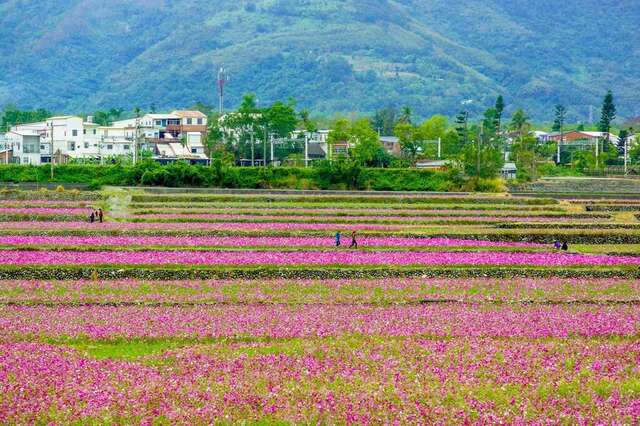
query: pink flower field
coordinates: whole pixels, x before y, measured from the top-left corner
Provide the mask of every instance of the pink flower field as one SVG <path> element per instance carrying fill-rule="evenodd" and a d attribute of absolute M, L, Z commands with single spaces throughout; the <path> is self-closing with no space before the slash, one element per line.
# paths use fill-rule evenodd
<path fill-rule="evenodd" d="M 383 204 L 372 195 L 333 195 L 350 207 L 362 201 L 347 217 L 336 214 L 342 207 L 324 196 L 258 193 L 261 198 L 229 194 L 209 197 L 212 208 L 223 209 L 229 199 L 234 213 L 139 213 L 163 209 L 160 200 L 186 205 L 196 199 L 198 210 L 207 211 L 207 197 L 162 190 L 147 199 L 150 190 L 110 188 L 101 193 L 73 195 L 96 202 L 47 200 L 47 192 L 10 194 L 26 201 L 0 199 L 0 424 L 80 424 L 201 425 L 207 424 L 472 425 L 638 424 L 640 417 L 640 259 L 633 251 L 640 235 L 628 215 L 591 218 L 577 206 L 551 200 L 479 196 L 436 197 L 437 203 L 456 203 L 457 208 L 440 208 L 441 217 L 397 214 L 411 196 L 388 197 Z M 256 201 L 291 204 L 292 215 L 275 215 L 255 208 Z M 106 223 L 87 223 L 72 215 L 87 216 L 93 204 L 106 207 Z M 554 240 L 569 242 L 568 251 L 553 250 Z M 561 217 L 538 217 L 548 205 Z M 360 247 L 348 248 L 354 230 Z M 342 246 L 335 247 L 335 232 L 342 232 Z M 482 213 L 473 214 L 475 201 L 484 204 Z"/>
<path fill-rule="evenodd" d="M 134 237 L 120 236 L 28 236 L 13 235 L 9 236 L 0 236 L 0 245 L 44 245 L 67 246 L 186 246 L 199 247 L 203 246 L 254 247 L 321 247 L 333 246 L 335 241 L 331 238 L 309 237 L 183 237 L 161 236 L 138 236 Z M 388 237 L 362 237 L 359 242 L 362 246 L 383 247 L 521 247 L 542 247 L 542 244 L 499 242 L 443 238 L 410 238 Z"/>
<path fill-rule="evenodd" d="M 385 251 L 381 252 L 359 251 L 296 251 L 292 252 L 266 251 L 94 251 L 87 252 L 69 251 L 22 251 L 4 250 L 1 255 L 5 265 L 102 265 L 106 264 L 121 265 L 216 265 L 242 266 L 265 265 L 311 265 L 315 266 L 332 265 L 378 265 L 401 266 L 476 265 L 484 266 L 505 265 L 560 267 L 567 266 L 640 266 L 640 257 L 569 254 L 557 253 L 489 252 L 411 252 Z"/>

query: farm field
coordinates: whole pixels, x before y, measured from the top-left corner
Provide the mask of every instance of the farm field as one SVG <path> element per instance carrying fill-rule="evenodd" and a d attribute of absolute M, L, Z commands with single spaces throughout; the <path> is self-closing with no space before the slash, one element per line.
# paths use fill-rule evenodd
<path fill-rule="evenodd" d="M 640 201 L 574 200 L 474 195 L 422 195 L 240 193 L 219 194 L 168 190 L 162 193 L 112 188 L 99 193 L 64 191 L 0 191 L 0 424 L 388 424 L 635 424 L 640 416 L 640 269 Z M 92 207 L 106 211 L 105 223 L 88 223 Z M 567 253 L 553 248 L 555 240 L 569 243 Z M 349 248 L 353 230 L 359 247 Z M 341 246 L 335 247 L 335 233 L 341 231 Z"/>

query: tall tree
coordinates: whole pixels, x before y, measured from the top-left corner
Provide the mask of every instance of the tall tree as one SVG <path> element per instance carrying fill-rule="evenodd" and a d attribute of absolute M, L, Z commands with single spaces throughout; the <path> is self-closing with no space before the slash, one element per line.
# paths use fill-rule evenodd
<path fill-rule="evenodd" d="M 566 116 L 567 112 L 566 107 L 560 104 L 555 106 L 554 113 L 554 121 L 552 129 L 553 131 L 560 132 L 563 137 L 564 127 L 566 121 Z"/>
<path fill-rule="evenodd" d="M 554 115 L 555 115 L 552 130 L 560 133 L 560 138 L 557 144 L 556 164 L 560 164 L 561 160 L 561 151 L 560 147 L 564 139 L 564 128 L 566 120 L 566 116 L 567 112 L 565 107 L 561 104 L 555 105 Z"/>
<path fill-rule="evenodd" d="M 518 134 L 519 139 L 522 140 L 525 135 L 529 133 L 530 127 L 529 118 L 522 108 L 519 108 L 513 115 L 511 119 L 510 125 L 510 129 Z"/>
<path fill-rule="evenodd" d="M 502 95 L 499 95 L 497 99 L 494 107 L 496 114 L 496 132 L 499 137 L 501 133 L 501 131 L 502 119 L 505 107 L 505 104 L 504 99 Z"/>
<path fill-rule="evenodd" d="M 599 130 L 605 133 L 603 151 L 607 152 L 609 149 L 610 138 L 611 124 L 615 120 L 617 111 L 614 102 L 613 92 L 610 89 L 605 96 L 602 107 L 601 112 L 601 118 L 599 124 Z"/>
<path fill-rule="evenodd" d="M 394 133 L 394 129 L 397 122 L 398 112 L 393 108 L 386 108 L 377 110 L 371 120 L 374 130 L 378 131 L 381 136 L 392 136 Z"/>
<path fill-rule="evenodd" d="M 456 127 L 456 131 L 461 142 L 463 146 L 467 144 L 469 140 L 469 136 L 468 121 L 469 116 L 468 112 L 463 110 L 457 114 L 455 121 Z"/>

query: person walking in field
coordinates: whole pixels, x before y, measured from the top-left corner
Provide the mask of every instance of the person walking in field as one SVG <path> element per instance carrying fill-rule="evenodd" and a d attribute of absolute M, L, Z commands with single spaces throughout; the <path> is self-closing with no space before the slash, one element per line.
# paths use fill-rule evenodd
<path fill-rule="evenodd" d="M 92 209 L 91 213 L 89 217 L 89 221 L 90 223 L 94 223 L 96 218 L 95 211 Z"/>
<path fill-rule="evenodd" d="M 564 242 L 562 246 L 562 251 L 568 252 L 567 251 L 569 250 L 567 242 Z"/>
<path fill-rule="evenodd" d="M 554 248 L 559 251 L 562 247 L 562 243 L 558 240 L 557 239 L 554 243 Z"/>
<path fill-rule="evenodd" d="M 356 238 L 356 231 L 352 231 L 351 236 L 352 239 L 351 244 L 349 248 L 353 248 L 357 249 L 358 248 L 358 244 Z"/>
<path fill-rule="evenodd" d="M 338 231 L 335 235 L 335 245 L 336 247 L 340 247 L 341 245 L 341 233 Z"/>
<path fill-rule="evenodd" d="M 102 209 L 100 207 L 98 210 L 98 218 L 100 223 L 103 223 L 104 214 Z"/>

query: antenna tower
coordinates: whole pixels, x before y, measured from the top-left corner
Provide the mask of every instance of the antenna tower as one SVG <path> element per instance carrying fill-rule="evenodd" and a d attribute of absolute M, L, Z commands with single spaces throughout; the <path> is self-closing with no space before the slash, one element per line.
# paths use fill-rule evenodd
<path fill-rule="evenodd" d="M 228 77 L 227 70 L 223 67 L 221 67 L 218 72 L 218 83 L 219 105 L 219 111 L 220 115 L 224 115 L 224 101 L 225 87 L 228 82 Z"/>

